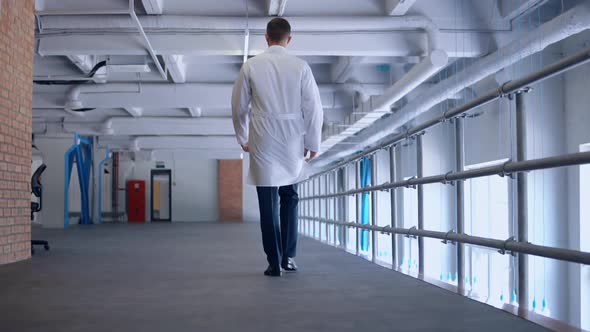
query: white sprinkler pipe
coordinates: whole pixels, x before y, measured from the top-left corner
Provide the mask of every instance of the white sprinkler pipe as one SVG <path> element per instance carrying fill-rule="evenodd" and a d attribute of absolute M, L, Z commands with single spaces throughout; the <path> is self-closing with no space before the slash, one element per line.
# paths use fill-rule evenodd
<path fill-rule="evenodd" d="M 334 161 L 344 158 L 377 142 L 392 134 L 410 120 L 424 113 L 436 105 L 452 97 L 464 89 L 505 68 L 531 55 L 539 52 L 551 45 L 590 28 L 590 1 L 586 1 L 526 34 L 517 38 L 507 45 L 480 60 L 464 70 L 440 82 L 406 105 L 392 116 L 381 121 L 374 126 L 372 134 L 360 144 L 356 144 L 345 147 L 337 152 L 326 154 L 315 161 L 314 166 L 320 168 Z M 406 118 L 408 114 L 413 115 L 411 119 Z"/>

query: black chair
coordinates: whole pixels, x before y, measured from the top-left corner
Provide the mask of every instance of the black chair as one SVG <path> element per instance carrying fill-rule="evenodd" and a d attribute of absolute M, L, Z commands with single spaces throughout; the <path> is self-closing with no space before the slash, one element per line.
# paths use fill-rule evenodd
<path fill-rule="evenodd" d="M 38 202 L 31 202 L 31 220 L 34 220 L 34 213 L 41 211 L 42 207 L 42 200 L 43 188 L 41 182 L 41 175 L 45 170 L 47 166 L 43 163 L 34 173 L 31 178 L 31 189 L 34 196 L 39 198 Z M 31 240 L 31 253 L 34 254 L 34 246 L 44 246 L 45 251 L 50 249 L 48 241 L 40 240 Z"/>

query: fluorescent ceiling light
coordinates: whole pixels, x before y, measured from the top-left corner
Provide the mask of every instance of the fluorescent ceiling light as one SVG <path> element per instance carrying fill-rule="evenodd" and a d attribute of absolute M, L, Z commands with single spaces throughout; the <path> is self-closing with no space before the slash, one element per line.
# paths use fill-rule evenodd
<path fill-rule="evenodd" d="M 142 72 L 144 73 L 151 72 L 151 70 L 148 64 L 132 65 L 114 65 L 108 64 L 107 68 L 109 72 L 130 73 L 138 73 Z"/>

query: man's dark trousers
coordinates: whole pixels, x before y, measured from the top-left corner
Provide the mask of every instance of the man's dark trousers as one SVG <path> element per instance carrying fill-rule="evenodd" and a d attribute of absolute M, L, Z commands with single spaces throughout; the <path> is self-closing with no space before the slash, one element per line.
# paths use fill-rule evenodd
<path fill-rule="evenodd" d="M 296 250 L 298 230 L 298 213 L 297 208 L 299 199 L 297 192 L 297 185 L 293 184 L 279 187 L 257 187 L 263 243 L 263 247 L 269 264 L 274 267 L 280 268 L 280 262 L 296 255 Z"/>

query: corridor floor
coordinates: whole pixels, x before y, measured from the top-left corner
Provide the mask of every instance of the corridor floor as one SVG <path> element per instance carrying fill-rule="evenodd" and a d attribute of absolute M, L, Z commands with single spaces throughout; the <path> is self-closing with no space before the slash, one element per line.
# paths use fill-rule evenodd
<path fill-rule="evenodd" d="M 128 225 L 124 224 L 76 227 L 66 230 L 34 230 L 34 238 L 48 239 L 51 243 L 50 253 L 39 249 L 32 260 L 0 267 L 0 331 L 13 332 L 32 331 L 252 331 L 545 331 L 541 327 L 501 311 L 373 264 L 342 251 L 302 237 L 297 261 L 302 271 L 279 278 L 264 277 L 261 272 L 266 268 L 258 224 L 193 224 L 175 223 L 166 224 Z"/>

